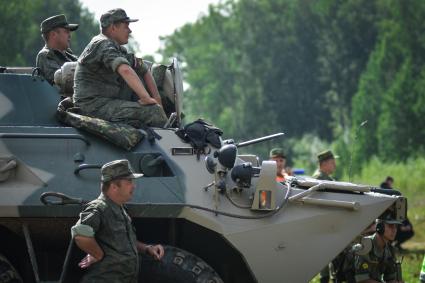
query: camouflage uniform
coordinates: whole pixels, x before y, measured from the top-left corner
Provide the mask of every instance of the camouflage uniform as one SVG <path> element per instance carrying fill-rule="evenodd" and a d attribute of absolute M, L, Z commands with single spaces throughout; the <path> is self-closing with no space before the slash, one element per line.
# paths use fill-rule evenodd
<path fill-rule="evenodd" d="M 54 74 L 64 63 L 77 61 L 77 56 L 75 56 L 69 48 L 63 51 L 55 49 L 48 47 L 46 42 L 46 44 L 39 52 L 36 58 L 36 67 L 40 68 L 41 74 L 50 84 L 54 84 Z M 42 34 L 46 37 L 48 33 L 56 28 L 64 28 L 70 31 L 74 31 L 78 29 L 78 24 L 72 24 L 68 23 L 65 15 L 61 14 L 47 18 L 41 22 L 40 26 L 40 30 Z"/>
<path fill-rule="evenodd" d="M 322 283 L 329 282 L 330 275 L 330 271 L 329 269 L 333 267 L 331 267 L 327 265 L 320 271 L 320 282 Z M 324 180 L 333 181 L 334 179 L 330 176 L 323 172 L 318 169 L 317 169 L 313 175 L 311 176 L 314 178 L 320 180 Z M 338 254 L 337 259 L 339 256 Z"/>
<path fill-rule="evenodd" d="M 126 64 L 132 66 L 134 62 L 128 61 L 135 57 L 127 53 L 126 49 L 104 35 L 100 34 L 92 39 L 79 58 L 75 73 L 74 86 L 74 94 L 73 98 L 76 106 L 81 108 L 84 114 L 113 122 L 125 123 L 138 128 L 145 126 L 163 127 L 167 120 L 163 108 L 156 104 L 152 105 L 142 105 L 136 101 L 131 101 L 131 96 L 129 93 L 129 88 L 126 83 L 117 72 L 117 68 L 122 64 Z M 143 63 L 141 69 L 137 72 L 139 76 L 147 71 L 147 66 Z"/>
<path fill-rule="evenodd" d="M 124 208 L 116 204 L 104 195 L 100 194 L 98 198 L 88 204 L 88 205 L 80 215 L 80 219 L 72 229 L 73 235 L 80 235 L 88 237 L 95 237 L 97 242 L 104 252 L 105 255 L 103 259 L 89 267 L 87 272 L 81 282 L 137 282 L 139 263 L 138 254 L 136 246 L 136 234 L 130 218 Z"/>
<path fill-rule="evenodd" d="M 318 169 L 317 169 L 312 176 L 314 178 L 319 180 L 323 180 L 334 181 L 334 179 L 329 175 L 323 172 Z"/>
<path fill-rule="evenodd" d="M 331 262 L 330 264 L 324 267 L 320 272 L 320 282 L 322 283 L 329 282 L 330 276 L 332 272 L 333 268 L 333 264 Z M 323 180 L 334 181 L 334 179 L 329 175 L 317 169 L 312 176 L 314 178 L 319 180 Z M 329 158 L 329 151 L 327 151 L 318 154 L 318 160 L 320 161 L 325 159 L 323 158 Z M 338 260 L 342 255 L 340 254 L 332 261 Z M 332 157 L 333 159 L 333 154 Z"/>
<path fill-rule="evenodd" d="M 355 282 L 358 282 L 369 279 L 375 280 L 379 282 L 385 281 L 385 282 L 397 279 L 397 273 L 396 260 L 394 254 L 394 250 L 390 244 L 386 244 L 383 250 L 379 248 L 377 242 L 377 238 L 376 233 L 371 236 L 365 237 L 371 239 L 373 247 L 368 254 L 362 256 L 360 255 L 355 255 L 354 262 L 354 276 Z"/>
<path fill-rule="evenodd" d="M 97 199 L 89 203 L 81 214 L 77 223 L 70 229 L 73 237 L 77 235 L 88 237 L 94 237 L 96 241 L 104 252 L 104 256 L 101 260 L 90 265 L 81 282 L 137 282 L 139 269 L 139 259 L 137 247 L 137 240 L 135 230 L 130 218 L 123 206 L 116 203 L 101 193 Z M 108 163 L 103 166 L 101 170 L 102 178 L 102 183 L 121 178 L 139 178 L 144 174 L 135 174 L 128 161 L 129 160 L 117 160 Z"/>
<path fill-rule="evenodd" d="M 67 62 L 72 62 L 77 61 L 77 57 L 72 53 L 71 49 L 67 49 L 66 51 L 62 52 L 62 51 L 50 48 L 46 44 L 39 52 L 36 59 L 36 67 L 40 68 L 41 74 L 50 84 L 54 84 L 54 74 L 56 70 L 60 69 L 63 64 Z"/>

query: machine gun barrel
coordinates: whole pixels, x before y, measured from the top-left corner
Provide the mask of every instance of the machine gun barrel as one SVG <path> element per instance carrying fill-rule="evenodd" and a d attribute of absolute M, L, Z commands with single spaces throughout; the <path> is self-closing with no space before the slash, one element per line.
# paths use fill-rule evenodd
<path fill-rule="evenodd" d="M 269 140 L 274 139 L 278 137 L 280 137 L 284 135 L 284 133 L 278 133 L 270 135 L 255 139 L 243 142 L 237 143 L 236 146 L 239 147 L 243 147 L 254 144 Z"/>

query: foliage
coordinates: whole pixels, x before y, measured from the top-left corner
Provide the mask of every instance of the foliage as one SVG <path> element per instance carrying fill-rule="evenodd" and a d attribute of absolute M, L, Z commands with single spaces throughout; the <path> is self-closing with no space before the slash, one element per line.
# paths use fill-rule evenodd
<path fill-rule="evenodd" d="M 0 17 L 2 20 L 2 26 L 0 30 L 0 35 L 2 39 L 0 46 L 2 51 L 0 54 L 0 66 L 34 66 L 37 53 L 41 49 L 44 44 L 40 31 L 40 23 L 45 19 L 53 15 L 62 14 L 66 15 L 68 22 L 73 23 L 78 23 L 79 27 L 77 31 L 72 33 L 71 43 L 71 47 L 76 54 L 80 54 L 91 38 L 99 32 L 99 25 L 94 19 L 94 15 L 86 9 L 81 7 L 80 1 L 68 0 L 57 1 L 53 0 L 22 0 L 20 1 L 0 1 Z"/>
<path fill-rule="evenodd" d="M 425 128 L 420 125 L 423 121 L 425 97 L 424 41 L 421 35 L 424 28 L 425 5 L 422 1 L 410 0 L 403 2 L 391 0 L 372 1 L 364 0 L 330 0 L 310 1 L 272 0 L 236 1 L 228 0 L 210 8 L 208 14 L 192 24 L 187 24 L 172 35 L 163 38 L 164 47 L 161 51 L 165 58 L 177 53 L 184 63 L 187 82 L 189 86 L 185 102 L 188 121 L 201 116 L 212 121 L 231 137 L 244 140 L 283 130 L 290 138 L 300 138 L 308 134 L 333 142 L 335 151 L 340 152 L 342 169 L 337 175 L 359 172 L 362 165 L 375 155 L 384 160 L 405 160 L 410 156 L 424 156 Z M 267 150 L 260 145 L 260 151 L 265 154 Z M 360 126 L 366 119 L 368 124 Z"/>

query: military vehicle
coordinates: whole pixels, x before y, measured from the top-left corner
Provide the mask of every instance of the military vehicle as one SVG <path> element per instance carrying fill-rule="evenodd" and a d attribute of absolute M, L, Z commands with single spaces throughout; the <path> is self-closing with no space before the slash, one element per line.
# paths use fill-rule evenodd
<path fill-rule="evenodd" d="M 6 282 L 19 274 L 24 282 L 77 282 L 82 273 L 77 264 L 84 255 L 72 242 L 70 231 L 85 203 L 99 196 L 100 168 L 104 163 L 118 159 L 128 159 L 137 172 L 143 172 L 145 176 L 137 180 L 137 188 L 128 207 L 140 240 L 149 243 L 160 243 L 166 246 L 166 255 L 159 263 L 145 257 L 142 261 L 141 282 L 308 282 L 355 237 L 386 209 L 392 209 L 399 219 L 405 219 L 407 200 L 392 190 L 383 191 L 372 186 L 340 182 L 319 181 L 303 177 L 292 177 L 283 184 L 275 182 L 276 166 L 273 160 L 260 162 L 258 156 L 238 154 L 238 148 L 266 140 L 281 137 L 281 133 L 239 142 L 223 138 L 219 130 L 204 125 L 194 132 L 181 121 L 183 86 L 178 62 L 174 59 L 166 72 L 174 110 L 164 128 L 138 129 L 142 140 L 126 148 L 118 146 L 92 130 L 65 125 L 57 119 L 57 106 L 61 99 L 58 88 L 49 84 L 31 68 L 0 68 L 0 260 L 0 277 Z M 64 67 L 58 76 L 73 78 Z"/>

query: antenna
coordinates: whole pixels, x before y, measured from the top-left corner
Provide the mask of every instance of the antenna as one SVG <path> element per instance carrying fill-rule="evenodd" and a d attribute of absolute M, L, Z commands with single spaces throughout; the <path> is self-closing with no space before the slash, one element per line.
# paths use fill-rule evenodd
<path fill-rule="evenodd" d="M 354 152 L 354 148 L 355 142 L 357 139 L 358 134 L 360 129 L 367 124 L 368 120 L 364 120 L 366 121 L 361 122 L 357 128 L 355 132 L 354 138 L 351 145 L 350 161 L 349 166 L 349 182 L 351 182 L 352 164 Z"/>

